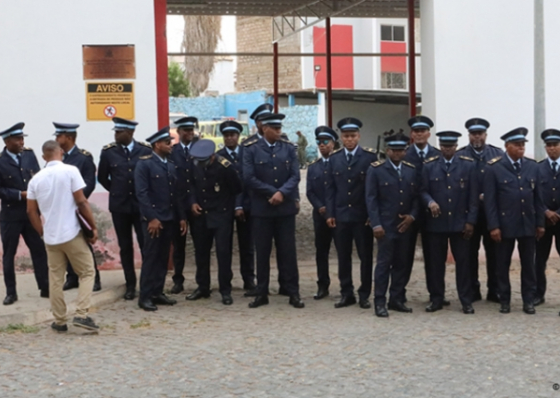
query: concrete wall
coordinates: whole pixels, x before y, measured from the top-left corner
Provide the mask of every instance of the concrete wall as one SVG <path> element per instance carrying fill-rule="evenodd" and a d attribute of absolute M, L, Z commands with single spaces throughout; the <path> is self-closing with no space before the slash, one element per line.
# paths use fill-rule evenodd
<path fill-rule="evenodd" d="M 298 105 L 291 107 L 282 107 L 278 110 L 287 116 L 284 121 L 282 131 L 286 133 L 292 142 L 296 143 L 298 139 L 296 132 L 301 131 L 308 141 L 307 152 L 309 161 L 314 160 L 317 156 L 317 148 L 314 131 L 318 125 L 319 109 L 319 105 Z"/>

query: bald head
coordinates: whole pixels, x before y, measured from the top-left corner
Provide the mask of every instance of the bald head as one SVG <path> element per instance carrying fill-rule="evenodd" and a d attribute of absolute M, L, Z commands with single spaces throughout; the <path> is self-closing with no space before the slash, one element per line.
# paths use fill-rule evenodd
<path fill-rule="evenodd" d="M 63 154 L 63 150 L 57 142 L 53 140 L 48 140 L 42 145 L 43 158 L 46 162 L 57 160 L 61 161 Z"/>

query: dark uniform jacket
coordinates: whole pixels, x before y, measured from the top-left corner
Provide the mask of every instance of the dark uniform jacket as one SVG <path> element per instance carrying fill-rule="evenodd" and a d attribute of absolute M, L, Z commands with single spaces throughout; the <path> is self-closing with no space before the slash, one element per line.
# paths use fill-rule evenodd
<path fill-rule="evenodd" d="M 320 208 L 326 206 L 326 195 L 325 195 L 329 169 L 329 162 L 324 160 L 323 158 L 319 158 L 308 166 L 307 178 L 306 193 L 308 199 L 316 212 Z"/>
<path fill-rule="evenodd" d="M 32 149 L 25 147 L 21 154 L 21 165 L 18 166 L 17 162 L 8 154 L 5 148 L 0 155 L 0 197 L 2 204 L 0 215 L 0 221 L 21 221 L 28 220 L 27 211 L 26 200 L 21 198 L 20 193 L 26 191 L 30 180 L 40 169 L 37 159 Z"/>
<path fill-rule="evenodd" d="M 371 163 L 377 161 L 377 156 L 373 149 L 358 147 L 349 165 L 344 148 L 333 153 L 329 159 L 329 170 L 326 188 L 326 196 L 327 218 L 336 218 L 337 222 L 364 222 L 368 219 L 365 197 L 365 183 L 367 171 Z"/>
<path fill-rule="evenodd" d="M 192 181 L 193 161 L 193 157 L 189 154 L 188 159 L 182 146 L 179 142 L 178 144 L 173 145 L 173 150 L 171 155 L 171 159 L 175 165 L 177 177 L 181 182 L 189 194 L 190 192 Z"/>
<path fill-rule="evenodd" d="M 238 174 L 233 165 L 226 159 L 220 156 L 216 156 L 215 160 L 206 168 L 199 167 L 195 166 L 193 172 L 193 188 L 188 198 L 189 210 L 195 202 L 202 207 L 202 212 L 206 219 L 206 224 L 208 228 L 216 228 L 222 223 L 231 223 L 234 215 L 235 201 L 237 195 L 242 192 L 242 184 Z"/>
<path fill-rule="evenodd" d="M 279 217 L 297 214 L 296 200 L 299 199 L 298 186 L 300 179 L 299 165 L 295 148 L 291 142 L 283 139 L 276 142 L 274 147 L 270 148 L 265 139 L 259 139 L 243 146 L 243 180 L 251 196 L 251 214 L 258 217 Z M 278 191 L 282 192 L 284 200 L 280 205 L 274 206 L 267 201 Z"/>
<path fill-rule="evenodd" d="M 487 162 L 499 156 L 503 156 L 504 152 L 500 148 L 486 143 L 485 147 L 480 155 L 475 152 L 474 148 L 470 145 L 461 148 L 457 151 L 456 155 L 469 157 L 473 159 L 475 163 L 475 168 L 476 168 L 478 177 L 477 178 L 479 185 L 479 193 L 482 193 L 483 188 L 483 184 L 484 174 Z M 483 208 L 479 209 L 483 211 Z"/>
<path fill-rule="evenodd" d="M 401 235 L 398 231 L 398 225 L 403 221 L 398 215 L 410 215 L 416 219 L 419 211 L 419 189 L 415 167 L 411 164 L 407 162 L 401 162 L 401 177 L 389 161 L 377 161 L 372 164 L 367 171 L 366 190 L 366 200 L 369 218 L 371 227 L 382 226 L 385 231 L 386 236 L 390 238 L 395 238 Z"/>
<path fill-rule="evenodd" d="M 186 198 L 178 181 L 174 163 L 169 160 L 165 163 L 161 161 L 159 157 L 154 154 L 140 157 L 134 173 L 135 183 L 135 192 L 138 200 L 140 212 L 143 219 L 148 222 L 157 219 L 161 221 L 186 220 L 186 211 L 185 206 Z"/>
<path fill-rule="evenodd" d="M 542 195 L 542 199 L 544 210 L 550 210 L 560 214 L 560 174 L 558 170 L 555 174 L 547 157 L 538 163 L 538 168 L 539 174 L 538 181 L 540 189 L 540 194 Z M 556 161 L 558 162 L 557 170 L 560 169 L 560 159 Z"/>
<path fill-rule="evenodd" d="M 63 163 L 77 167 L 86 184 L 86 186 L 83 191 L 86 198 L 89 198 L 96 186 L 96 167 L 91 153 L 75 146 L 70 153 L 65 156 Z"/>
<path fill-rule="evenodd" d="M 238 149 L 237 158 L 233 159 L 230 155 L 228 151 L 225 147 L 221 149 L 217 152 L 218 155 L 226 159 L 230 162 L 232 166 L 237 172 L 241 181 L 243 181 L 243 170 L 242 166 L 243 152 L 243 146 L 239 144 Z M 246 212 L 250 212 L 250 194 L 247 188 L 244 186 L 241 193 L 236 196 L 235 205 L 236 208 L 242 208 Z"/>
<path fill-rule="evenodd" d="M 419 156 L 413 143 L 407 148 L 404 160 L 410 163 L 415 166 L 419 182 L 422 178 L 422 170 L 424 165 L 423 161 L 422 161 Z M 428 159 L 442 154 L 441 153 L 440 150 L 428 144 L 426 148 L 424 148 L 425 155 L 424 158 L 424 163 Z"/>
<path fill-rule="evenodd" d="M 139 213 L 138 201 L 135 194 L 135 190 L 134 171 L 140 157 L 149 155 L 153 152 L 151 146 L 147 143 L 134 141 L 134 146 L 129 156 L 127 157 L 121 145 L 114 143 L 106 145 L 101 152 L 98 173 L 98 181 L 105 189 L 109 191 L 109 209 L 111 212 L 132 213 Z"/>
<path fill-rule="evenodd" d="M 507 156 L 503 156 L 490 161 L 486 168 L 484 182 L 484 201 L 489 231 L 500 227 L 503 238 L 513 238 L 535 236 L 536 228 L 545 226 L 544 209 L 540 192 L 538 165 L 534 160 L 524 157 L 522 160 L 520 174 L 516 172 L 511 162 Z"/>
<path fill-rule="evenodd" d="M 426 213 L 426 231 L 441 233 L 463 232 L 466 223 L 475 225 L 478 217 L 479 197 L 477 174 L 474 161 L 470 157 L 454 155 L 449 170 L 446 169 L 446 159 L 441 155 L 429 159 L 424 163 L 421 197 Z M 440 206 L 441 214 L 437 217 L 433 217 L 427 207 L 432 200 Z"/>

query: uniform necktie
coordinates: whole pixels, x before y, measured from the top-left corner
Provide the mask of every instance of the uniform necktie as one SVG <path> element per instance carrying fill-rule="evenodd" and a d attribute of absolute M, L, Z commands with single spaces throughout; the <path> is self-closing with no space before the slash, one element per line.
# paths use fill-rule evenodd
<path fill-rule="evenodd" d="M 516 171 L 517 172 L 521 171 L 520 170 L 520 166 L 519 162 L 514 162 L 513 164 L 514 168 Z"/>
<path fill-rule="evenodd" d="M 19 153 L 16 157 L 16 161 L 19 167 L 20 165 L 21 167 L 21 156 Z"/>
<path fill-rule="evenodd" d="M 446 162 L 446 170 L 448 171 L 450 167 L 451 163 L 452 162 Z"/>
<path fill-rule="evenodd" d="M 63 161 L 65 161 L 67 159 L 68 155 L 68 153 L 66 152 L 64 152 L 63 157 Z"/>
<path fill-rule="evenodd" d="M 231 152 L 230 155 L 233 161 L 237 161 L 237 153 L 235 152 Z"/>
<path fill-rule="evenodd" d="M 420 160 L 423 161 L 424 161 L 424 153 L 425 152 L 421 151 L 419 153 Z"/>
<path fill-rule="evenodd" d="M 353 156 L 351 153 L 348 153 L 347 158 L 349 164 L 351 163 Z"/>
<path fill-rule="evenodd" d="M 129 147 L 124 146 L 123 149 L 126 157 L 129 157 L 130 153 L 129 149 L 127 148 Z"/>
<path fill-rule="evenodd" d="M 557 162 L 555 161 L 553 162 L 552 163 L 552 168 L 554 173 L 556 174 L 557 170 Z"/>
<path fill-rule="evenodd" d="M 402 177 L 401 168 L 399 167 L 398 166 L 397 171 L 399 178 Z"/>
<path fill-rule="evenodd" d="M 189 155 L 189 149 L 186 145 L 184 148 L 185 157 L 186 156 L 188 159 Z"/>

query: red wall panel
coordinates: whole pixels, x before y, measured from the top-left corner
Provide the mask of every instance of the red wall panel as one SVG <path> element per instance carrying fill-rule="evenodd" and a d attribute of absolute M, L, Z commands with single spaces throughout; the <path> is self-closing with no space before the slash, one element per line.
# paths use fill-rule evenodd
<path fill-rule="evenodd" d="M 332 80 L 334 89 L 354 89 L 354 84 L 353 57 L 332 57 Z M 353 27 L 350 25 L 331 25 L 331 44 L 333 53 L 353 53 Z M 321 70 L 315 73 L 315 86 L 322 89 L 326 88 L 326 57 L 314 57 L 314 66 L 320 66 Z M 314 52 L 319 53 L 326 53 L 326 29 L 319 27 L 313 27 Z"/>
<path fill-rule="evenodd" d="M 381 57 L 381 72 L 406 73 L 407 71 L 407 57 Z M 381 41 L 381 53 L 406 53 L 407 51 L 406 42 L 399 42 Z"/>

